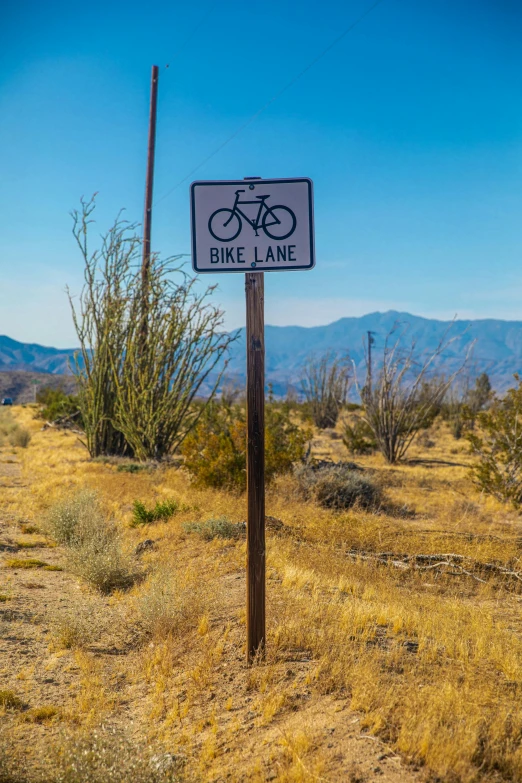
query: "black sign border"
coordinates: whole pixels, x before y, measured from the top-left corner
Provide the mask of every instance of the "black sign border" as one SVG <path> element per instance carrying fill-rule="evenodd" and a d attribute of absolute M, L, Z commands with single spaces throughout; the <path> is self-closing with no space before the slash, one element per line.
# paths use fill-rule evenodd
<path fill-rule="evenodd" d="M 192 267 L 197 274 L 230 273 L 243 273 L 299 271 L 307 271 L 315 267 L 314 215 L 313 202 L 313 183 L 311 179 L 306 177 L 299 178 L 236 180 L 200 180 L 192 182 L 190 186 L 191 232 Z M 311 263 L 307 266 L 264 267 L 260 266 L 237 269 L 224 268 L 218 269 L 197 269 L 196 234 L 195 195 L 195 187 L 200 186 L 245 185 L 253 184 L 257 185 L 282 184 L 289 184 L 297 182 L 306 182 L 308 186 L 309 210 L 310 244 Z"/>

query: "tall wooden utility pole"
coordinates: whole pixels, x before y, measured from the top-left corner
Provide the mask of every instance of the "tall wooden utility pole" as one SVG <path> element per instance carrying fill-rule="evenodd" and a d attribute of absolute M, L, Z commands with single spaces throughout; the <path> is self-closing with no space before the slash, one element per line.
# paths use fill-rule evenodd
<path fill-rule="evenodd" d="M 250 664 L 257 654 L 264 655 L 266 637 L 265 622 L 265 490 L 264 471 L 265 467 L 264 394 L 265 362 L 264 331 L 264 273 L 245 273 L 246 309 L 247 372 L 247 567 L 247 659 Z"/>
<path fill-rule="evenodd" d="M 156 122 L 159 70 L 158 66 L 152 65 L 150 105 L 147 162 L 145 200 L 145 207 L 143 227 L 142 279 L 144 297 L 147 296 L 147 286 L 150 266 L 151 246 L 151 234 L 152 212 L 154 168 L 155 156 Z"/>

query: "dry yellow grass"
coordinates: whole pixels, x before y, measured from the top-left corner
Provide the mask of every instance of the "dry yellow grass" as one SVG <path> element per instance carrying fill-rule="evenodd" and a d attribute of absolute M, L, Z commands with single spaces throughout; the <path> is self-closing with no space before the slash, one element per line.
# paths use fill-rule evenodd
<path fill-rule="evenodd" d="M 247 670 L 244 661 L 244 540 L 204 540 L 183 525 L 224 515 L 236 523 L 245 519 L 245 498 L 212 490 L 194 489 L 182 469 L 164 468 L 133 473 L 119 472 L 115 464 L 90 461 L 74 434 L 40 430 L 30 408 L 14 410 L 17 420 L 33 434 L 28 449 L 16 451 L 21 463 L 21 481 L 0 477 L 4 524 L 40 528 L 48 508 L 67 494 L 85 488 L 97 490 L 108 515 L 114 517 L 129 550 L 148 537 L 155 544 L 138 557 L 144 578 L 130 589 L 94 599 L 111 620 L 84 634 L 69 622 L 58 644 L 41 643 L 36 672 L 20 680 L 21 698 L 34 712 L 10 711 L 6 716 L 16 743 L 43 743 L 57 718 L 78 730 L 106 721 L 183 757 L 182 779 L 256 781 L 369 780 L 379 756 L 383 781 L 420 780 L 415 764 L 448 781 L 522 780 L 522 712 L 519 707 L 522 684 L 521 585 L 499 573 L 478 571 L 481 581 L 465 574 L 397 567 L 347 553 L 393 553 L 397 556 L 450 553 L 514 569 L 521 558 L 521 523 L 514 511 L 478 494 L 469 480 L 465 444 L 455 441 L 441 424 L 435 424 L 427 446 L 414 446 L 407 464 L 389 467 L 376 455 L 355 459 L 381 483 L 390 503 L 379 514 L 355 510 L 338 514 L 298 500 L 292 478 L 280 479 L 267 495 L 267 513 L 284 521 L 282 533 L 269 531 L 267 557 L 268 589 L 268 643 L 266 660 Z M 62 600 L 66 614 L 92 598 L 85 583 L 68 573 L 37 571 L 57 609 L 42 624 L 52 629 Z M 148 504 L 175 499 L 181 508 L 169 522 L 130 528 L 134 500 Z M 9 611 L 14 611 L 24 587 L 7 568 L 0 568 L 0 592 L 10 596 Z M 48 705 L 38 679 L 38 666 L 64 682 L 58 710 L 56 693 Z M 348 459 L 341 442 L 318 434 L 313 446 L 316 455 Z M 6 663 L 0 660 L 0 675 L 12 685 Z M 44 551 L 63 564 L 58 547 Z M 12 450 L 5 446 L 0 455 L 6 461 Z M 363 742 L 370 734 L 385 743 Z"/>

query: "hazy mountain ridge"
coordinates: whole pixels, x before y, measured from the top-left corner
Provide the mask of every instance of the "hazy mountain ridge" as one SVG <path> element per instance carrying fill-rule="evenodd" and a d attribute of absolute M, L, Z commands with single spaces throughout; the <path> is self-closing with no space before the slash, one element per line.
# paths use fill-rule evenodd
<path fill-rule="evenodd" d="M 394 340 L 400 335 L 404 346 L 416 341 L 416 353 L 426 355 L 433 351 L 446 331 L 457 338 L 447 349 L 439 364 L 448 372 L 456 369 L 474 340 L 473 358 L 470 365 L 472 375 L 487 370 L 495 388 L 501 392 L 513 384 L 513 373 L 522 371 L 522 321 L 504 321 L 497 319 L 442 321 L 394 311 L 383 313 L 378 312 L 359 317 L 346 317 L 325 326 L 308 327 L 294 326 L 266 326 L 266 377 L 274 386 L 275 393 L 284 394 L 288 386 L 298 385 L 303 365 L 310 354 L 320 355 L 329 350 L 348 355 L 355 365 L 359 381 L 363 383 L 365 378 L 364 341 L 369 330 L 375 334 L 374 358 L 377 366 L 386 338 L 395 327 Z M 64 374 L 69 372 L 75 349 L 57 349 L 36 344 L 24 344 L 0 335 L 0 370 L 19 370 Z M 242 384 L 245 377 L 245 331 L 242 327 L 231 352 L 227 375 Z"/>

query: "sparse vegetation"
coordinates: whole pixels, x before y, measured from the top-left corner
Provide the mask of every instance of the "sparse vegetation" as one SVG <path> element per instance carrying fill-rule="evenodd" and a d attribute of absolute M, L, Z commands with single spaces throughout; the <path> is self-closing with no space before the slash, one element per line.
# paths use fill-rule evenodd
<path fill-rule="evenodd" d="M 156 572 L 148 581 L 144 587 L 138 600 L 137 605 L 139 622 L 146 635 L 156 639 L 165 639 L 176 635 L 187 629 L 197 627 L 199 619 L 204 609 L 204 594 L 201 580 L 194 574 L 181 574 L 174 572 L 170 569 L 165 568 Z"/>
<path fill-rule="evenodd" d="M 23 709 L 24 705 L 23 700 L 18 697 L 14 691 L 10 690 L 2 689 L 0 692 L 0 708 L 11 710 L 18 710 Z"/>
<path fill-rule="evenodd" d="M 339 464 L 316 469 L 312 466 L 304 465 L 298 467 L 294 473 L 300 493 L 306 499 L 314 499 L 318 504 L 330 509 L 347 509 L 356 505 L 362 508 L 377 509 L 382 502 L 382 492 L 379 486 L 373 480 L 348 466 Z"/>
<path fill-rule="evenodd" d="M 348 727 L 360 738 L 370 763 L 368 781 L 387 769 L 383 755 L 395 754 L 392 764 L 401 783 L 417 783 L 428 778 L 463 783 L 521 779 L 519 688 L 522 654 L 519 624 L 521 586 L 519 513 L 474 488 L 468 472 L 474 458 L 454 440 L 447 422 L 440 417 L 412 445 L 408 464 L 387 465 L 379 453 L 358 455 L 355 475 L 387 490 L 374 506 L 358 499 L 346 509 L 318 503 L 314 480 L 301 497 L 293 475 L 276 476 L 267 493 L 267 513 L 284 522 L 283 534 L 267 533 L 267 649 L 265 662 L 245 670 L 244 496 L 189 483 L 185 470 L 144 470 L 135 476 L 117 472 L 112 463 L 89 460 L 72 433 L 47 429 L 23 456 L 24 484 L 9 481 L 2 485 L 2 564 L 7 564 L 22 523 L 38 525 L 49 507 L 75 496 L 77 486 L 97 487 L 97 513 L 86 503 L 86 521 L 65 527 L 65 558 L 85 537 L 81 529 L 108 525 L 123 551 L 134 551 L 151 528 L 135 530 L 124 524 L 136 496 L 150 509 L 158 499 L 175 497 L 181 506 L 171 524 L 157 526 L 139 579 L 131 589 L 99 597 L 73 576 L 38 572 L 3 569 L 2 593 L 13 599 L 1 604 L 2 642 L 10 656 L 2 685 L 25 703 L 20 707 L 2 707 L 1 743 L 13 745 L 5 767 L 17 783 L 58 782 L 150 781 L 150 772 L 203 782 L 241 775 L 247 780 L 266 779 L 274 772 L 282 781 L 341 780 L 360 773 L 339 755 Z M 315 432 L 311 465 L 343 457 L 343 445 L 326 431 Z M 70 615 L 68 634 L 82 610 L 95 627 L 74 629 L 69 641 L 56 635 L 53 624 Z M 126 728 L 132 724 L 129 742 L 99 727 L 104 723 Z M 31 427 L 33 408 L 12 411 L 20 424 Z M 13 758 L 32 762 L 15 777 Z M 477 417 L 474 434 L 485 440 L 489 437 Z M 406 505 L 416 514 L 414 520 L 395 512 Z M 138 738 L 146 737 L 150 747 L 142 749 Z M 448 458 L 457 444 L 459 459 Z M 399 755 L 422 769 L 401 763 Z"/>
<path fill-rule="evenodd" d="M 13 417 L 10 411 L 0 410 L 0 446 L 7 442 L 14 447 L 27 448 L 31 440 L 31 435 L 28 429 L 20 425 Z"/>
<path fill-rule="evenodd" d="M 304 369 L 301 385 L 314 424 L 320 429 L 335 427 L 342 406 L 346 403 L 350 384 L 349 364 L 347 359 L 338 357 L 335 353 L 330 352 L 321 357 L 310 356 Z"/>
<path fill-rule="evenodd" d="M 245 528 L 244 524 L 238 523 L 234 523 L 225 516 L 220 517 L 213 518 L 200 522 L 185 523 L 183 526 L 184 530 L 189 533 L 195 533 L 199 535 L 205 540 L 212 540 L 216 538 L 231 539 L 236 539 L 245 535 Z"/>
<path fill-rule="evenodd" d="M 45 568 L 49 568 L 49 564 L 44 561 L 37 559 L 10 558 L 6 562 L 6 567 L 14 569 L 28 569 Z"/>
<path fill-rule="evenodd" d="M 174 500 L 169 499 L 164 501 L 157 501 L 154 507 L 148 508 L 143 502 L 136 500 L 133 505 L 133 514 L 131 526 L 136 527 L 141 525 L 150 524 L 159 521 L 167 521 L 179 510 L 179 504 Z"/>

